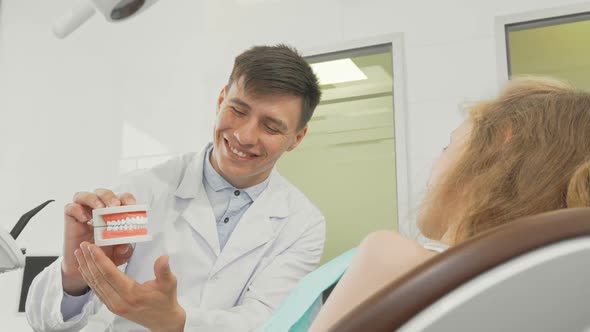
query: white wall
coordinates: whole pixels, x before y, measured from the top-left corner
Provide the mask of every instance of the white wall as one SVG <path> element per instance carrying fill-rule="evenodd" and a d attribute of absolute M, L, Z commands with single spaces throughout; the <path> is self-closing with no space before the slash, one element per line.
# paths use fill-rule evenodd
<path fill-rule="evenodd" d="M 197 149 L 210 138 L 217 94 L 227 79 L 235 55 L 253 44 L 288 42 L 303 51 L 316 49 L 327 44 L 341 44 L 374 36 L 398 32 L 405 32 L 407 68 L 409 167 L 413 206 L 417 206 L 431 162 L 448 140 L 448 133 L 461 121 L 457 109 L 459 103 L 488 95 L 496 89 L 496 67 L 493 17 L 579 2 L 564 0 L 456 0 L 452 1 L 380 0 L 201 0 L 163 0 L 143 15 L 124 23 L 108 25 L 97 16 L 65 40 L 58 40 L 51 35 L 51 22 L 71 4 L 71 0 L 3 0 L 0 24 L 0 219 L 0 227 L 10 229 L 22 213 L 49 198 L 57 200 L 34 218 L 19 240 L 27 245 L 30 254 L 58 254 L 61 246 L 62 208 L 75 192 L 107 185 L 117 173 L 123 149 L 123 121 L 150 135 L 172 154 Z M 15 314 L 22 271 L 0 275 L 0 319 L 8 322 L 7 331 L 28 331 L 24 317 Z"/>

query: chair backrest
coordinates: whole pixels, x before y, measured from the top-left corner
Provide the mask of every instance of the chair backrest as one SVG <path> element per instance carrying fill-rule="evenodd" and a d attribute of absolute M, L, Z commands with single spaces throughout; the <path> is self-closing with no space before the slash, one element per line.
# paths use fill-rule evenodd
<path fill-rule="evenodd" d="M 337 323 L 330 331 L 424 331 L 584 331 L 590 324 L 590 208 L 578 208 L 561 210 L 523 218 L 481 234 L 429 260 L 387 286 L 352 311 Z"/>

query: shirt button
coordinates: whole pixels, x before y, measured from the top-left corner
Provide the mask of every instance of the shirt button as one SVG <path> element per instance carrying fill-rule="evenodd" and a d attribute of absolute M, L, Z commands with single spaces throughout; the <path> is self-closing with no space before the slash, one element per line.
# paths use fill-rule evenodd
<path fill-rule="evenodd" d="M 229 218 L 227 216 L 223 221 L 224 223 L 228 223 L 229 222 Z"/>
<path fill-rule="evenodd" d="M 241 195 L 240 194 L 240 192 L 241 191 L 238 190 L 234 191 L 234 195 L 237 196 Z"/>

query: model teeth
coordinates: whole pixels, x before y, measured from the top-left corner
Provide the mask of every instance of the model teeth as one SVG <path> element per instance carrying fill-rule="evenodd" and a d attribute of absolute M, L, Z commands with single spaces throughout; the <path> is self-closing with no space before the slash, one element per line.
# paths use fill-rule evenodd
<path fill-rule="evenodd" d="M 113 231 L 125 230 L 142 229 L 147 227 L 147 218 L 143 217 L 130 217 L 125 219 L 110 221 L 107 222 L 107 230 L 115 230 Z"/>

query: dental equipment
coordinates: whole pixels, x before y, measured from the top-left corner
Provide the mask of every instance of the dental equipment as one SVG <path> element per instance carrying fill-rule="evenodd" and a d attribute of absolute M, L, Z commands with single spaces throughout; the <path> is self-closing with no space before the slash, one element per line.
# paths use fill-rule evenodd
<path fill-rule="evenodd" d="M 53 27 L 53 31 L 56 37 L 60 38 L 64 38 L 93 16 L 96 11 L 100 12 L 108 22 L 118 22 L 139 14 L 159 0 L 77 0 L 74 6 L 54 23 Z"/>
<path fill-rule="evenodd" d="M 48 200 L 35 208 L 22 215 L 17 223 L 9 233 L 7 231 L 0 227 L 0 273 L 24 267 L 25 263 L 25 258 L 26 248 L 20 248 L 16 241 L 17 238 L 30 220 L 36 214 L 47 205 L 55 200 Z"/>

